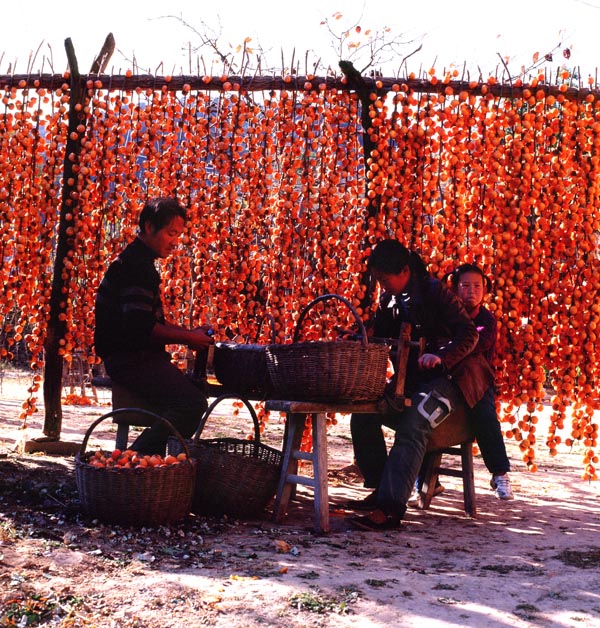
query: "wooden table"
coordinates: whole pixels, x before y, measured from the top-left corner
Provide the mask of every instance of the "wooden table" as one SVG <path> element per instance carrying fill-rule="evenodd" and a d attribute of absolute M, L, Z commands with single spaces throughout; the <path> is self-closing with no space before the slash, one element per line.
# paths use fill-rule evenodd
<path fill-rule="evenodd" d="M 314 491 L 315 527 L 316 531 L 325 533 L 329 532 L 328 467 L 326 417 L 328 413 L 350 414 L 355 413 L 377 413 L 377 402 L 329 403 L 268 399 L 265 402 L 265 409 L 269 411 L 278 411 L 287 413 L 287 420 L 283 448 L 282 468 L 274 506 L 274 518 L 276 522 L 282 522 L 286 515 L 293 488 L 298 484 L 312 487 Z M 312 415 L 312 452 L 300 451 L 301 442 L 307 415 Z M 313 469 L 313 477 L 298 474 L 298 460 L 310 461 Z"/>
<path fill-rule="evenodd" d="M 322 532 L 329 532 L 328 478 L 327 473 L 328 468 L 326 422 L 326 414 L 331 413 L 347 414 L 358 413 L 378 413 L 378 401 L 351 403 L 298 401 L 269 398 L 265 400 L 265 410 L 285 412 L 287 417 L 283 448 L 282 468 L 275 501 L 274 516 L 276 522 L 281 522 L 285 517 L 293 489 L 298 483 L 314 488 L 315 530 Z M 409 352 L 412 347 L 418 348 L 421 353 L 424 349 L 424 340 L 412 342 L 410 324 L 402 322 L 398 339 L 392 342 L 396 345 L 395 376 L 395 395 L 397 402 L 410 403 L 404 396 L 404 388 L 407 370 Z M 312 415 L 312 452 L 300 451 L 301 442 L 307 415 Z M 310 461 L 313 468 L 313 477 L 298 475 L 298 460 Z"/>

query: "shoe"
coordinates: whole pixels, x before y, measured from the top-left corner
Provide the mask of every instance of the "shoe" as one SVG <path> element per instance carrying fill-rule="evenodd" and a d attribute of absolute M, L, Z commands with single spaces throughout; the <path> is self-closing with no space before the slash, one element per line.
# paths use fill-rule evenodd
<path fill-rule="evenodd" d="M 508 474 L 502 475 L 493 475 L 490 484 L 492 489 L 494 489 L 496 497 L 502 500 L 510 500 L 514 499 L 514 496 Z"/>
<path fill-rule="evenodd" d="M 349 500 L 341 506 L 345 509 L 351 510 L 366 511 L 371 511 L 377 508 L 377 493 L 375 490 L 364 498 L 359 500 Z"/>
<path fill-rule="evenodd" d="M 438 482 L 437 482 L 435 487 L 434 490 L 433 497 L 437 496 L 444 492 L 445 488 L 445 487 Z"/>
<path fill-rule="evenodd" d="M 420 488 L 418 482 L 415 482 L 412 492 L 406 504 L 412 507 L 419 507 L 421 499 L 420 494 Z"/>
<path fill-rule="evenodd" d="M 401 517 L 397 515 L 388 515 L 381 510 L 377 509 L 367 515 L 359 517 L 354 517 L 350 520 L 353 527 L 361 530 L 372 531 L 379 531 L 394 530 L 400 528 L 401 522 Z"/>
<path fill-rule="evenodd" d="M 415 485 L 407 503 L 410 506 L 415 507 L 419 507 L 421 504 L 421 489 L 416 482 Z M 445 487 L 438 482 L 436 484 L 432 497 L 434 497 L 445 491 Z"/>

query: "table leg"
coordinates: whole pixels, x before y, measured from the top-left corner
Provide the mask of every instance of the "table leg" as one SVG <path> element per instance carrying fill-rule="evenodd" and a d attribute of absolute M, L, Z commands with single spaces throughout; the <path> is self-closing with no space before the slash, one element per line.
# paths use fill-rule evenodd
<path fill-rule="evenodd" d="M 282 467 L 274 505 L 274 518 L 276 522 L 282 522 L 285 517 L 292 491 L 293 486 L 289 479 L 290 476 L 294 476 L 297 472 L 298 466 L 298 460 L 294 453 L 300 449 L 301 442 L 306 416 L 303 414 L 292 414 L 288 413 L 286 417 L 286 423 L 284 437 Z"/>
<path fill-rule="evenodd" d="M 328 463 L 327 444 L 326 421 L 326 414 L 321 413 L 313 415 L 312 427 L 313 431 L 313 455 L 312 459 L 315 484 L 314 486 L 315 520 L 316 529 L 328 533 L 330 528 L 329 520 L 328 477 Z"/>
<path fill-rule="evenodd" d="M 301 443 L 307 415 L 303 413 L 289 413 L 287 417 L 286 429 L 284 439 L 282 468 L 274 506 L 274 518 L 276 522 L 282 522 L 285 517 L 293 488 L 299 483 L 314 488 L 315 530 L 322 532 L 329 532 L 330 526 L 329 518 L 328 487 L 328 466 L 326 420 L 326 413 L 313 414 L 312 427 L 312 452 L 306 452 L 300 451 Z M 313 477 L 298 475 L 298 460 L 303 460 L 311 462 L 313 467 Z"/>

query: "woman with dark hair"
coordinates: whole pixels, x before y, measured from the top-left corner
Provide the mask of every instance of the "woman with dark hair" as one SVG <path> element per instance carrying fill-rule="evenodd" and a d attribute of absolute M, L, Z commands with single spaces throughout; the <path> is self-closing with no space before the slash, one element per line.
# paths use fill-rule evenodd
<path fill-rule="evenodd" d="M 384 240 L 376 245 L 368 258 L 368 269 L 383 291 L 373 323 L 373 336 L 398 340 L 402 322 L 410 322 L 413 339 L 425 338 L 425 351 L 419 356 L 409 355 L 405 393 L 412 402 L 405 408 L 395 408 L 392 402 L 384 413 L 374 415 L 356 414 L 351 416 L 351 431 L 356 462 L 363 475 L 365 486 L 376 489 L 365 500 L 352 504 L 357 509 L 371 510 L 368 515 L 352 520 L 357 527 L 372 530 L 393 529 L 400 525 L 424 456 L 430 432 L 452 411 L 474 406 L 493 382 L 493 372 L 482 355 L 472 353 L 479 339 L 476 327 L 455 294 L 440 281 L 429 275 L 421 258 L 395 240 Z M 383 424 L 395 430 L 394 442 L 388 454 L 382 428 Z"/>

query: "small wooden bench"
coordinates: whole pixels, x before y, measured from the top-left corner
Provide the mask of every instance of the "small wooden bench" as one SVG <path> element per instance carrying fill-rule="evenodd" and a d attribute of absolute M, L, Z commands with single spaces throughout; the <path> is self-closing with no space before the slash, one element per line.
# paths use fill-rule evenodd
<path fill-rule="evenodd" d="M 295 492 L 296 486 L 300 484 L 313 488 L 314 493 L 314 518 L 316 531 L 326 533 L 330 531 L 328 488 L 327 415 L 331 413 L 349 414 L 356 413 L 377 413 L 377 402 L 332 403 L 266 399 L 265 410 L 286 413 L 286 429 L 284 439 L 282 467 L 273 510 L 274 521 L 281 523 L 285 519 L 290 500 Z M 308 415 L 312 415 L 312 451 L 301 451 L 302 437 Z M 307 474 L 299 474 L 299 460 L 312 464 L 312 476 Z"/>
<path fill-rule="evenodd" d="M 131 412 L 119 414 L 113 417 L 113 423 L 117 425 L 117 432 L 115 442 L 115 448 L 126 449 L 129 442 L 129 427 L 150 427 L 153 423 L 152 417 L 144 413 L 136 412 L 135 409 L 140 409 L 155 412 L 156 408 L 119 383 L 115 382 L 108 376 L 94 378 L 94 386 L 112 389 L 112 410 L 131 408 Z M 217 397 L 227 393 L 222 385 L 208 383 L 208 397 Z"/>
<path fill-rule="evenodd" d="M 423 481 L 420 494 L 422 510 L 428 509 L 431 503 L 439 476 L 444 475 L 462 478 L 464 507 L 465 513 L 472 518 L 476 517 L 475 489 L 474 481 L 473 450 L 474 435 L 463 412 L 457 412 L 449 417 L 432 431 L 428 444 L 425 456 Z M 460 456 L 460 469 L 442 466 L 443 455 L 454 456 Z"/>
<path fill-rule="evenodd" d="M 149 427 L 154 423 L 154 419 L 146 414 L 134 411 L 137 408 L 153 412 L 156 410 L 144 400 L 136 395 L 128 389 L 117 382 L 111 381 L 112 395 L 112 405 L 113 411 L 118 409 L 131 408 L 131 412 L 124 413 L 113 416 L 113 421 L 117 426 L 117 431 L 115 447 L 122 450 L 127 449 L 129 437 L 129 428 L 132 426 Z"/>

